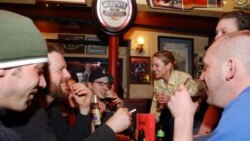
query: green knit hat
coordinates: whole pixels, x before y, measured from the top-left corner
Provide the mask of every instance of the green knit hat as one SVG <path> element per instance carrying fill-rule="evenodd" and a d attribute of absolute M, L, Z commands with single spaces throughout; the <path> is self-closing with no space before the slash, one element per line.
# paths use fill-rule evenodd
<path fill-rule="evenodd" d="M 32 21 L 32 20 L 26 17 L 8 11 L 0 10 L 0 69 L 5 68 L 15 67 L 30 64 L 48 62 L 48 60 L 47 53 L 48 55 L 47 46 L 45 40 L 42 36 L 40 32 L 36 27 Z"/>

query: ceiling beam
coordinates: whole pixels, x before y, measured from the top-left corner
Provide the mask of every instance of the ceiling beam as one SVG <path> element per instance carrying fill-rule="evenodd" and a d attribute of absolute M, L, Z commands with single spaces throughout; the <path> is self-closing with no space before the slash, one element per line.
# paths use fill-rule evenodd
<path fill-rule="evenodd" d="M 75 7 L 51 5 L 48 7 L 42 4 L 31 5 L 29 4 L 0 4 L 0 8 L 12 11 L 29 17 L 33 19 L 38 27 L 42 32 L 62 32 L 85 33 L 98 34 L 99 31 L 94 23 L 91 11 L 91 7 Z M 207 17 L 199 16 L 185 15 L 166 13 L 162 13 L 146 11 L 137 11 L 136 19 L 132 26 L 135 27 L 140 27 L 152 29 L 182 33 L 189 34 L 197 34 L 203 36 L 208 36 L 212 35 L 216 25 L 218 18 L 214 17 Z"/>

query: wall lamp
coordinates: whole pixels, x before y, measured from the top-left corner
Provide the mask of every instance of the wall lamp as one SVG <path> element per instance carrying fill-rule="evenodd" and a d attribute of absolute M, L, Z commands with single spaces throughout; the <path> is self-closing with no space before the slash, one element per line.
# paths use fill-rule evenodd
<path fill-rule="evenodd" d="M 137 43 L 136 52 L 138 53 L 142 53 L 144 50 L 144 38 L 142 37 L 138 37 L 137 39 Z"/>

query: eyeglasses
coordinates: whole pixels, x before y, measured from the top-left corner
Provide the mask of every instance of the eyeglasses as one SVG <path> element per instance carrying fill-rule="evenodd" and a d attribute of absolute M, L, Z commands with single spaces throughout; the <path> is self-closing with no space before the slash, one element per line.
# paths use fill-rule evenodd
<path fill-rule="evenodd" d="M 110 83 L 108 82 L 106 83 L 102 81 L 93 81 L 96 83 L 100 86 L 105 86 L 109 87 L 110 85 Z"/>

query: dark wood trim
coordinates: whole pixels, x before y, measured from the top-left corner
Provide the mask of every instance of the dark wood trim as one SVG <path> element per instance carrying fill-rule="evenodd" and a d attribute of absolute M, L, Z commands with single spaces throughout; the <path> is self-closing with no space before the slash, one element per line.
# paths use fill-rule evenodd
<path fill-rule="evenodd" d="M 29 17 L 33 19 L 38 28 L 43 32 L 53 33 L 74 33 L 97 34 L 106 34 L 101 32 L 94 22 L 92 17 L 91 8 L 83 6 L 78 7 L 74 6 L 61 6 L 51 5 L 50 7 L 46 7 L 42 4 L 38 4 L 34 5 L 30 4 L 4 4 L 0 3 L 0 9 L 4 9 L 12 11 Z M 218 18 L 212 17 L 206 17 L 186 15 L 172 14 L 166 13 L 162 13 L 143 11 L 137 11 L 136 19 L 132 26 L 133 27 L 140 27 L 150 29 L 160 30 L 164 32 L 173 32 L 179 34 L 186 34 L 204 36 L 212 36 L 218 20 Z"/>
<path fill-rule="evenodd" d="M 70 44 L 77 44 L 92 45 L 104 45 L 105 47 L 109 47 L 108 44 L 109 43 L 102 40 L 103 41 L 90 41 L 78 39 L 79 40 L 72 40 L 56 39 L 45 39 L 49 42 L 57 43 Z M 123 41 L 119 42 L 119 46 L 121 47 L 125 47 L 130 48 L 130 40 L 121 40 Z"/>
<path fill-rule="evenodd" d="M 150 12 L 142 11 L 138 11 L 137 16 L 134 27 L 140 27 L 154 29 L 170 31 L 175 32 L 190 34 L 205 35 L 212 35 L 215 28 L 218 21 L 218 18 L 210 17 L 192 16 L 186 15 L 172 14 L 162 13 Z"/>

